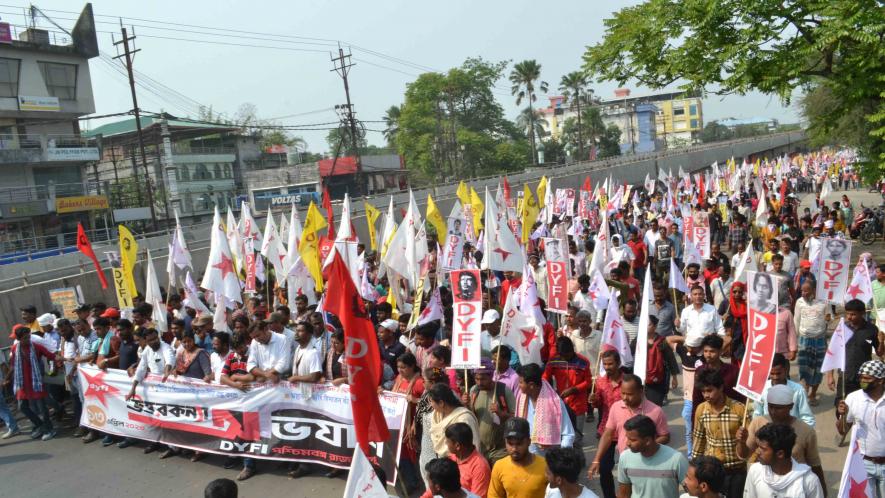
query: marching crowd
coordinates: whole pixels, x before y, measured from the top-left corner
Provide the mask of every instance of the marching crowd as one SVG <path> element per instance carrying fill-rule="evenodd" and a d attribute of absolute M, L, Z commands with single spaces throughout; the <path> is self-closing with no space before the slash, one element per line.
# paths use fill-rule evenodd
<path fill-rule="evenodd" d="M 395 297 L 379 251 L 359 247 L 362 271 L 378 297 L 366 303 L 377 332 L 383 375 L 377 388 L 407 396 L 409 407 L 398 467 L 402 487 L 412 496 L 519 498 L 596 497 L 583 483 L 598 480 L 604 498 L 749 497 L 823 497 L 827 492 L 817 438 L 832 428 L 817 426 L 812 408 L 821 402 L 820 383 L 836 393 L 839 434 L 846 434 L 855 424 L 870 484 L 877 497 L 885 498 L 885 438 L 878 422 L 885 422 L 885 362 L 885 342 L 868 310 L 885 301 L 885 265 L 877 267 L 868 253 L 859 260 L 874 269 L 873 301 L 851 299 L 844 302 L 844 321 L 851 334 L 845 345 L 845 372 L 821 374 L 835 308 L 815 295 L 814 249 L 822 237 L 847 238 L 854 207 L 847 195 L 831 206 L 824 204 L 830 177 L 851 177 L 851 167 L 832 155 L 816 154 L 783 159 L 755 171 L 763 184 L 713 177 L 714 185 L 671 177 L 636 188 L 631 202 L 612 205 L 609 199 L 595 199 L 590 219 L 556 215 L 534 222 L 530 233 L 559 234 L 568 242 L 569 302 L 566 314 L 547 313 L 547 262 L 540 235 L 526 241 L 526 272 L 482 270 L 483 303 L 480 369 L 452 369 L 453 296 L 461 282 L 450 282 L 437 271 L 438 243 L 429 233 L 427 276 L 441 303 L 442 318 L 414 323 L 411 315 L 430 305 L 431 291 L 409 308 Z M 76 320 L 24 306 L 7 363 L 0 363 L 0 378 L 12 389 L 20 413 L 30 421 L 30 438 L 48 441 L 57 436 L 59 423 L 71 417 L 83 442 L 124 448 L 138 444 L 164 458 L 186 455 L 195 462 L 205 454 L 101 433 L 80 424 L 84 391 L 75 372 L 79 365 L 125 370 L 132 379 L 130 398 L 147 375 L 189 377 L 246 391 L 255 382 L 347 383 L 346 334 L 338 320 L 301 293 L 288 302 L 283 294 L 259 290 L 228 314 L 222 327 L 212 314 L 201 314 L 185 292 L 172 292 L 164 300 L 168 330 L 157 330 L 155 306 L 140 299 L 128 314 L 100 303 L 78 307 Z M 748 282 L 737 274 L 749 253 L 759 271 L 774 276 L 778 290 L 776 351 L 762 402 L 749 401 L 735 389 L 740 362 L 748 347 Z M 535 322 L 542 344 L 539 362 L 526 363 L 500 329 L 508 298 L 534 285 L 543 318 Z M 707 212 L 712 240 L 708 258 L 698 261 L 684 239 L 686 214 Z M 662 407 L 674 401 L 681 394 L 685 441 L 674 440 Z M 605 341 L 614 310 L 629 341 L 629 354 Z M 263 464 L 257 459 L 228 457 L 224 468 L 241 467 L 237 480 L 250 479 Z M 6 424 L 5 440 L 22 434 L 19 422 L 0 396 L 0 418 Z M 484 249 L 465 242 L 462 268 L 480 268 Z M 633 364 L 638 336 L 647 338 L 646 371 L 638 376 Z M 293 464 L 288 472 L 292 479 L 321 471 L 316 464 Z M 599 302 L 598 275 L 618 302 L 612 307 Z M 814 209 L 799 209 L 799 191 L 818 196 Z M 638 334 L 642 306 L 649 309 L 647 334 Z M 673 288 L 673 272 L 682 273 L 688 292 Z M 645 272 L 651 271 L 652 296 L 642 295 Z M 340 469 L 323 470 L 329 478 L 344 473 Z M 199 296 L 204 306 L 212 302 L 207 292 Z M 612 234 L 603 246 L 598 234 Z"/>

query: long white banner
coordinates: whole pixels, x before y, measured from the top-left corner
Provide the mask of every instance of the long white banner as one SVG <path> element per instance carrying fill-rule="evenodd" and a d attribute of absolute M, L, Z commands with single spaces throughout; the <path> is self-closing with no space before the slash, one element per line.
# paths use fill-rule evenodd
<path fill-rule="evenodd" d="M 106 371 L 84 365 L 77 372 L 85 397 L 81 425 L 107 433 L 168 444 L 204 452 L 262 459 L 317 463 L 343 469 L 350 467 L 356 442 L 349 389 L 346 385 L 338 387 L 327 384 L 256 384 L 248 392 L 184 377 L 170 377 L 164 383 L 160 376 L 150 375 L 137 388 L 135 398 L 125 400 L 133 382 L 125 371 L 110 369 Z M 392 437 L 386 442 L 375 444 L 369 459 L 383 467 L 391 481 L 395 475 L 407 406 L 406 396 L 385 392 L 379 398 Z"/>

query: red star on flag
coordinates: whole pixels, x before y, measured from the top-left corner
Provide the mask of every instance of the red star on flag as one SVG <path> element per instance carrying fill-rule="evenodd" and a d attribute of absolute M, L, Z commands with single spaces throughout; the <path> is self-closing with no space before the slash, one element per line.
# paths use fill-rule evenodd
<path fill-rule="evenodd" d="M 503 248 L 498 247 L 493 250 L 493 252 L 499 253 L 501 255 L 502 261 L 506 261 L 507 257 L 512 253 L 503 249 Z"/>
<path fill-rule="evenodd" d="M 859 285 L 850 285 L 847 290 L 846 293 L 852 296 L 852 298 L 857 299 L 858 295 L 864 294 L 862 290 L 861 290 Z"/>
<path fill-rule="evenodd" d="M 231 258 L 227 257 L 225 254 L 221 254 L 221 261 L 217 264 L 211 266 L 222 271 L 222 279 L 223 281 L 227 274 L 233 272 L 233 267 Z"/>
<path fill-rule="evenodd" d="M 537 336 L 537 330 L 533 327 L 529 327 L 531 328 L 526 328 L 520 329 L 523 335 L 524 339 L 521 344 L 525 348 L 527 349 L 531 343 Z"/>
<path fill-rule="evenodd" d="M 82 372 L 88 383 L 86 391 L 84 393 L 84 398 L 95 397 L 103 406 L 107 407 L 106 395 L 108 396 L 121 393 L 118 389 L 105 383 L 103 379 L 105 372 L 101 371 L 94 375 L 90 375 L 84 371 Z"/>
<path fill-rule="evenodd" d="M 850 483 L 850 488 L 848 494 L 849 498 L 866 498 L 867 496 L 866 490 L 868 481 L 869 480 L 865 479 L 859 482 L 854 480 L 853 478 L 849 477 Z"/>

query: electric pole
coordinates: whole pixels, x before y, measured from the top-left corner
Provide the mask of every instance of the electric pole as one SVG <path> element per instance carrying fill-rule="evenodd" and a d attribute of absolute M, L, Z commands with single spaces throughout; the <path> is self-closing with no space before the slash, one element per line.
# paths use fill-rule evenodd
<path fill-rule="evenodd" d="M 124 58 L 128 76 L 133 106 L 133 111 L 135 118 L 138 143 L 145 176 L 145 184 L 151 216 L 153 231 L 159 230 L 154 204 L 153 191 L 146 154 L 142 128 L 140 121 L 140 110 L 138 105 L 133 68 L 133 55 L 141 50 L 140 49 L 130 50 L 129 42 L 135 39 L 135 36 L 129 37 L 127 33 L 127 29 L 123 26 L 121 20 L 121 26 L 122 40 L 113 43 L 116 45 L 123 44 L 124 53 L 115 57 L 115 59 Z M 136 168 L 136 185 L 138 184 L 137 167 Z"/>
<path fill-rule="evenodd" d="M 361 157 L 359 146 L 359 139 L 357 122 L 354 115 L 353 106 L 350 98 L 348 76 L 350 68 L 355 64 L 350 63 L 351 53 L 345 54 L 342 48 L 339 45 L 338 52 L 338 57 L 332 57 L 331 60 L 334 65 L 333 71 L 337 73 L 343 80 L 346 99 L 346 105 L 340 107 L 344 107 L 344 112 L 342 117 L 343 123 L 350 131 L 351 145 L 355 154 L 356 164 L 356 174 L 357 196 L 364 195 L 364 180 L 362 172 Z"/>

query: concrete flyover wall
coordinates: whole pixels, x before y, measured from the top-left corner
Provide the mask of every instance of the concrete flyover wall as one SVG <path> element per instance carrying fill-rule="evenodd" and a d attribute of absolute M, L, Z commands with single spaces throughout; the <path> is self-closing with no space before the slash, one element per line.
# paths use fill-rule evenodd
<path fill-rule="evenodd" d="M 525 172 L 507 175 L 514 194 L 527 183 L 534 192 L 540 177 L 546 175 L 554 188 L 579 188 L 588 174 L 594 184 L 611 176 L 615 183 L 641 184 L 647 173 L 655 178 L 660 170 L 677 172 L 681 165 L 686 172 L 700 171 L 717 161 L 721 164 L 733 156 L 737 161 L 756 155 L 774 156 L 796 151 L 805 141 L 804 132 L 800 131 L 691 147 L 682 149 L 559 166 L 529 169 Z M 19 319 L 18 307 L 33 303 L 41 313 L 52 308 L 47 291 L 55 288 L 80 286 L 87 302 L 103 301 L 109 305 L 117 305 L 109 270 L 104 271 L 110 284 L 108 289 L 102 291 L 91 262 L 78 252 L 39 260 L 0 267 L 0 330 L 9 330 Z M 166 265 L 169 237 L 166 233 L 151 237 L 137 237 L 140 248 L 139 259 L 135 272 L 137 288 L 144 289 L 145 250 L 150 248 L 161 286 L 167 286 Z M 192 253 L 196 280 L 201 275 L 208 259 L 209 223 L 183 229 L 185 238 Z M 428 193 L 432 195 L 443 215 L 447 216 L 454 204 L 457 182 L 414 191 L 416 201 L 423 214 Z M 400 208 L 407 209 L 409 192 L 399 192 L 394 194 L 369 198 L 365 200 L 386 213 L 389 197 L 393 198 L 397 219 Z M 354 226 L 361 241 L 369 241 L 362 198 L 352 202 Z M 493 195 L 500 177 L 473 179 L 470 183 L 482 197 L 486 186 Z M 117 250 L 116 242 L 111 246 L 95 246 L 94 250 L 104 266 L 104 250 Z M 340 214 L 340 205 L 335 205 L 336 219 Z M 257 223 L 263 228 L 265 219 L 256 219 Z M 5 345 L 8 339 L 0 338 L 0 346 Z M 303 223 L 304 209 L 299 212 Z M 280 211 L 273 215 L 279 220 Z"/>

